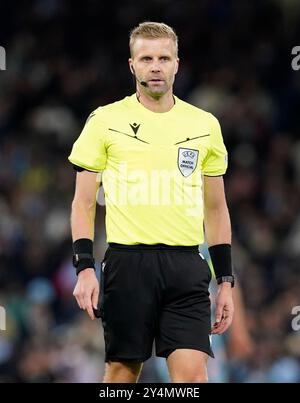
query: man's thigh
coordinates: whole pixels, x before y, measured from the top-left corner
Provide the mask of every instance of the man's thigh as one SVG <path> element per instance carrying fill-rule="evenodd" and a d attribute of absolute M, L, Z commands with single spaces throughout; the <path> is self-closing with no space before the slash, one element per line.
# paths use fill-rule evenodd
<path fill-rule="evenodd" d="M 135 383 L 138 381 L 143 365 L 142 363 L 130 362 L 107 362 L 105 366 L 105 372 L 103 382 L 106 383 Z"/>
<path fill-rule="evenodd" d="M 182 253 L 170 254 L 168 259 L 169 271 L 168 285 L 162 309 L 160 315 L 158 330 L 156 334 L 156 355 L 167 358 L 175 349 L 190 349 L 200 351 L 214 357 L 211 347 L 210 339 L 211 323 L 211 314 L 209 293 L 208 288 L 211 277 L 210 270 L 206 262 L 196 253 L 193 252 L 189 253 Z"/>
<path fill-rule="evenodd" d="M 193 383 L 204 383 L 208 382 L 207 369 L 207 365 L 208 355 L 201 351 L 189 349 L 177 349 L 168 356 L 167 363 L 170 376 L 172 382 Z"/>
<path fill-rule="evenodd" d="M 111 249 L 105 254 L 104 265 L 104 270 L 102 273 L 102 285 L 100 293 L 100 306 L 102 313 L 102 322 L 104 331 L 105 347 L 105 362 L 126 362 L 130 361 L 143 362 L 149 358 L 152 354 L 152 349 L 159 308 L 158 307 L 158 299 L 156 291 L 155 266 L 155 262 L 152 254 L 147 252 L 147 256 L 143 251 L 116 249 Z"/>

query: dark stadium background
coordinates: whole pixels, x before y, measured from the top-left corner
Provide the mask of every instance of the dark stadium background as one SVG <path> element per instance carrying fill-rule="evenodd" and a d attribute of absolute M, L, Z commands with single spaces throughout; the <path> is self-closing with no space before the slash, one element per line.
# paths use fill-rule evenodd
<path fill-rule="evenodd" d="M 6 309 L 6 330 L 0 330 L 0 382 L 98 382 L 103 374 L 103 344 L 100 324 L 91 321 L 76 306 L 72 293 L 76 278 L 71 263 L 70 208 L 74 190 L 75 173 L 66 159 L 90 111 L 132 93 L 134 89 L 127 65 L 129 30 L 143 20 L 164 21 L 176 29 L 178 35 L 181 63 L 175 87 L 175 95 L 215 114 L 221 122 L 225 142 L 229 152 L 229 169 L 225 178 L 227 198 L 232 220 L 235 268 L 239 278 L 246 308 L 246 321 L 254 346 L 251 356 L 236 356 L 229 351 L 223 370 L 232 382 L 300 382 L 300 332 L 292 329 L 292 308 L 300 305 L 300 72 L 292 69 L 292 48 L 300 44 L 300 5 L 298 0 L 233 1 L 227 0 L 186 1 L 182 0 L 118 1 L 25 0 L 0 2 L 0 45 L 7 49 L 6 71 L 0 71 L 0 305 Z M 105 250 L 104 207 L 99 205 L 96 228 L 96 256 L 99 262 Z M 163 381 L 165 374 L 161 364 L 152 359 L 145 368 L 142 381 Z"/>

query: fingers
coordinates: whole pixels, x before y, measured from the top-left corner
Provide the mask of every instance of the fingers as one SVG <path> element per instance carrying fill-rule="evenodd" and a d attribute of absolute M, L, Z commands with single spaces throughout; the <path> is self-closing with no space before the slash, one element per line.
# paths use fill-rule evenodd
<path fill-rule="evenodd" d="M 220 323 L 215 327 L 213 327 L 212 334 L 218 334 L 220 335 L 224 333 L 230 326 L 232 321 L 231 320 L 229 317 L 223 317 Z"/>
<path fill-rule="evenodd" d="M 77 284 L 74 290 L 73 294 L 80 308 L 87 311 L 88 315 L 93 321 L 95 318 L 93 307 L 97 308 L 98 299 L 99 295 L 99 288 L 98 284 L 93 286 L 93 287 L 84 288 Z"/>
<path fill-rule="evenodd" d="M 99 287 L 97 287 L 94 291 L 92 295 L 92 306 L 94 309 L 98 309 L 99 292 Z"/>
<path fill-rule="evenodd" d="M 92 292 L 87 292 L 81 293 L 74 291 L 73 295 L 74 295 L 79 306 L 81 310 L 86 310 L 88 314 L 91 318 L 92 320 L 95 319 L 94 313 L 93 311 L 91 298 Z"/>
<path fill-rule="evenodd" d="M 233 318 L 233 309 L 223 308 L 222 317 L 221 315 L 221 320 L 217 320 L 219 319 L 219 315 L 217 319 L 217 313 L 216 316 L 216 321 L 212 329 L 211 334 L 223 334 L 230 326 L 232 322 Z"/>
<path fill-rule="evenodd" d="M 216 306 L 215 320 L 214 327 L 220 326 L 218 325 L 220 324 L 223 317 L 223 312 L 224 304 L 218 303 Z"/>
<path fill-rule="evenodd" d="M 84 299 L 85 305 L 85 309 L 92 320 L 96 319 L 95 318 L 92 305 L 92 292 L 87 292 L 86 294 L 85 292 Z"/>
<path fill-rule="evenodd" d="M 77 287 L 75 287 L 73 294 L 73 295 L 75 298 L 79 307 L 81 308 L 79 309 L 84 309 L 83 306 L 83 301 L 81 297 L 81 293 L 78 292 Z"/>

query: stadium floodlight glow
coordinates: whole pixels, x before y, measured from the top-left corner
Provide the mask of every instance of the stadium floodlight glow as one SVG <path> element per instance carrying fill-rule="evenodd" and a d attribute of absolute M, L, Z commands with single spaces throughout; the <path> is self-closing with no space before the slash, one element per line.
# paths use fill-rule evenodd
<path fill-rule="evenodd" d="M 6 70 L 6 52 L 4 47 L 0 46 L 0 70 Z"/>

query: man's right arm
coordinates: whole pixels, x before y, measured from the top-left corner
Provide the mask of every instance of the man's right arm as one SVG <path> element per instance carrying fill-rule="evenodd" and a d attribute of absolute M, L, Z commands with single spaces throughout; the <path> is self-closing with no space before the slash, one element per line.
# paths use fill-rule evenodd
<path fill-rule="evenodd" d="M 94 226 L 96 207 L 96 196 L 100 183 L 97 179 L 98 173 L 85 170 L 81 172 L 77 172 L 76 177 L 76 185 L 74 198 L 72 203 L 71 224 L 73 242 L 81 238 L 87 238 L 93 240 L 94 238 Z"/>
<path fill-rule="evenodd" d="M 85 170 L 81 172 L 77 172 L 76 179 L 76 185 L 74 198 L 72 203 L 71 222 L 71 226 L 73 242 L 79 239 L 86 238 L 93 241 L 94 237 L 94 230 L 96 207 L 96 196 L 100 183 L 97 179 L 99 174 Z M 96 277 L 94 268 L 86 268 L 79 273 L 77 282 L 73 294 L 75 297 L 80 308 L 87 311 L 92 320 L 95 318 L 93 308 L 97 309 L 99 293 L 99 283 Z"/>

